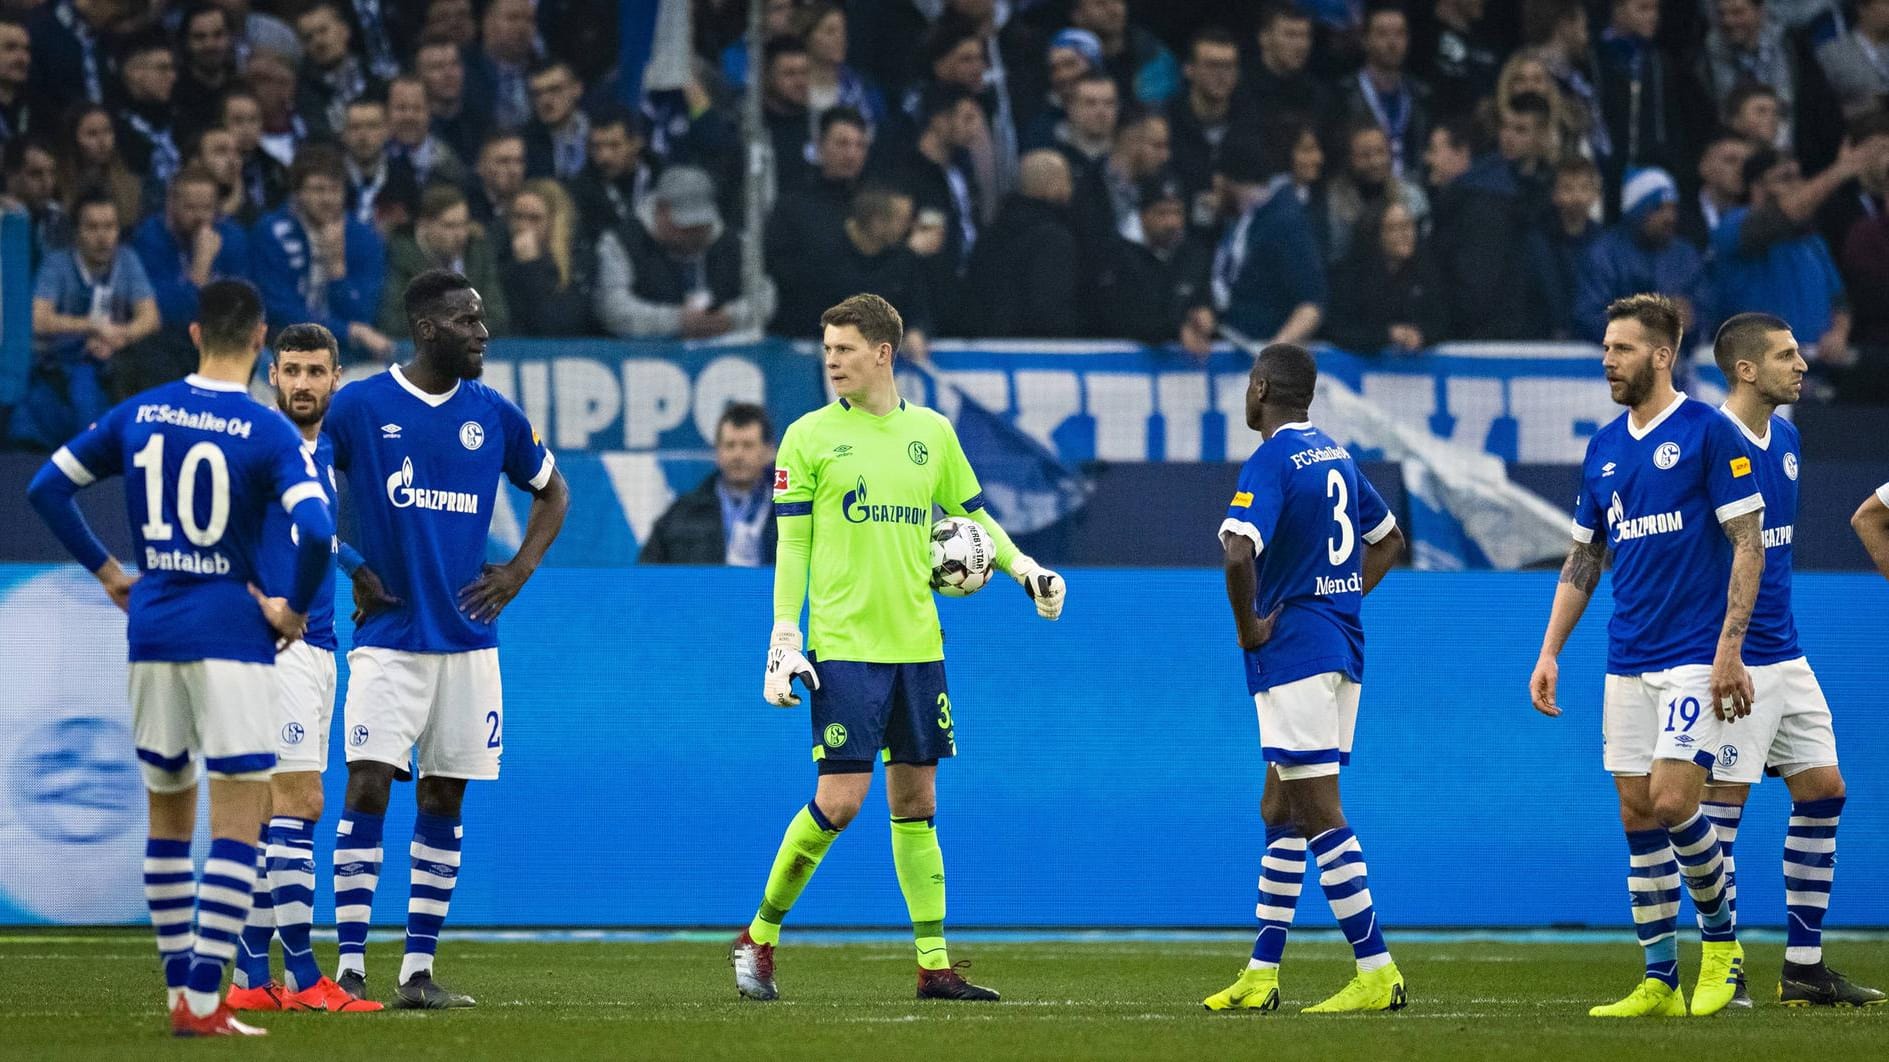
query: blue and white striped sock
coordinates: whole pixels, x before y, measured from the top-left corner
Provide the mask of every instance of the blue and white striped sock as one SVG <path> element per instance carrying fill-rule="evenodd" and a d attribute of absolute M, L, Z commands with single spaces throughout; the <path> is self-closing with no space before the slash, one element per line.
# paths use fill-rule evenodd
<path fill-rule="evenodd" d="M 225 967 L 233 958 L 248 915 L 255 886 L 257 846 L 229 838 L 213 839 L 198 888 L 196 943 L 186 985 L 186 998 L 193 1014 L 206 1017 L 216 1009 Z"/>
<path fill-rule="evenodd" d="M 1836 834 L 1845 798 L 1839 797 L 1793 804 L 1785 844 L 1783 865 L 1786 891 L 1787 933 L 1786 962 L 1811 966 L 1822 961 L 1821 925 L 1829 904 L 1836 859 Z"/>
<path fill-rule="evenodd" d="M 435 816 L 422 813 L 416 817 L 414 837 L 411 843 L 411 886 L 406 937 L 406 949 L 400 977 L 402 985 L 418 972 L 430 972 L 441 929 L 447 916 L 460 865 L 463 828 L 459 817 Z"/>
<path fill-rule="evenodd" d="M 175 995 L 184 989 L 195 943 L 192 920 L 196 899 L 196 878 L 190 855 L 190 843 L 186 840 L 148 838 L 143 868 L 144 891 L 168 990 Z"/>
<path fill-rule="evenodd" d="M 291 992 L 300 992 L 312 987 L 322 978 L 310 944 L 315 884 L 313 821 L 284 816 L 270 819 L 267 837 L 267 871 L 269 888 L 272 895 L 277 932 L 282 942 L 286 983 Z"/>
<path fill-rule="evenodd" d="M 1737 879 L 1734 846 L 1741 823 L 1744 805 L 1707 802 L 1701 805 L 1701 809 L 1711 822 L 1719 839 L 1724 871 L 1724 894 L 1734 919 L 1736 918 Z"/>
<path fill-rule="evenodd" d="M 1392 961 L 1378 924 L 1367 882 L 1367 869 L 1360 845 L 1353 831 L 1346 825 L 1322 833 L 1310 840 L 1308 847 L 1320 870 L 1320 882 L 1329 904 L 1348 942 L 1352 944 L 1359 971 L 1370 971 L 1389 965 Z"/>
<path fill-rule="evenodd" d="M 1736 940 L 1735 924 L 1731 910 L 1725 899 L 1724 863 L 1716 833 L 1710 820 L 1699 810 L 1684 823 L 1668 830 L 1671 846 L 1680 865 L 1684 883 L 1697 911 L 1702 941 L 1713 942 Z"/>
<path fill-rule="evenodd" d="M 334 902 L 339 955 L 336 978 L 350 972 L 364 975 L 365 950 L 373 903 L 382 867 L 382 842 L 384 817 L 345 808 L 337 823 L 333 859 Z"/>
<path fill-rule="evenodd" d="M 239 988 L 261 988 L 271 983 L 270 946 L 275 934 L 274 907 L 267 876 L 266 842 L 267 828 L 258 835 L 262 843 L 256 850 L 256 877 L 249 911 L 239 942 L 239 947 L 231 975 L 232 984 Z"/>
<path fill-rule="evenodd" d="M 1630 856 L 1627 884 L 1637 936 L 1645 954 L 1646 976 L 1676 988 L 1678 984 L 1676 932 L 1680 897 L 1680 872 L 1665 828 L 1626 833 Z"/>
<path fill-rule="evenodd" d="M 1275 968 L 1279 965 L 1301 891 L 1306 865 L 1306 843 L 1293 825 L 1268 826 L 1266 832 L 1267 846 L 1258 883 L 1258 898 L 1256 909 L 1259 926 L 1248 969 Z"/>

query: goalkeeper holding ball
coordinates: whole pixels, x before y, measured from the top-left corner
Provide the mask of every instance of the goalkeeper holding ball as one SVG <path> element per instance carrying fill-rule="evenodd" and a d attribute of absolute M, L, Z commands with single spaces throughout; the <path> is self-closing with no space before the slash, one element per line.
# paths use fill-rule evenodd
<path fill-rule="evenodd" d="M 774 1000 L 773 954 L 783 920 L 835 839 L 857 814 L 869 788 L 874 760 L 885 760 L 895 870 L 913 922 L 920 999 L 996 1000 L 997 992 L 967 982 L 949 962 L 943 931 L 945 886 L 942 854 L 934 831 L 936 764 L 955 753 L 952 712 L 946 686 L 940 626 L 930 588 L 932 507 L 977 520 L 996 543 L 995 562 L 1026 588 L 1043 618 L 1055 620 L 1063 608 L 1065 581 L 1020 552 L 988 513 L 980 488 L 949 421 L 934 411 L 906 403 L 898 395 L 892 367 L 904 330 L 898 311 L 875 294 L 848 297 L 822 315 L 825 370 L 839 401 L 799 418 L 782 437 L 773 491 L 779 532 L 774 594 L 774 625 L 766 667 L 765 698 L 777 707 L 797 706 L 796 677 L 811 691 L 812 756 L 819 770 L 815 798 L 788 825 L 754 919 L 732 946 L 737 989 L 745 999 Z M 811 592 L 807 652 L 802 652 L 799 615 Z"/>

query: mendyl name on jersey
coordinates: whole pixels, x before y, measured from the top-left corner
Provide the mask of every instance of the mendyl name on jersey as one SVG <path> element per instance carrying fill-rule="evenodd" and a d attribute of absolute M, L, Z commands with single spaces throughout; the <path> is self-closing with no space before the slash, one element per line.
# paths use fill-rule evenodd
<path fill-rule="evenodd" d="M 1315 576 L 1314 595 L 1322 597 L 1348 593 L 1363 593 L 1362 574 L 1355 573 L 1343 579 L 1324 576 Z"/>
<path fill-rule="evenodd" d="M 254 422 L 243 418 L 228 418 L 201 411 L 191 411 L 166 404 L 140 405 L 135 414 L 135 423 L 156 423 L 223 434 L 239 438 L 250 438 Z"/>

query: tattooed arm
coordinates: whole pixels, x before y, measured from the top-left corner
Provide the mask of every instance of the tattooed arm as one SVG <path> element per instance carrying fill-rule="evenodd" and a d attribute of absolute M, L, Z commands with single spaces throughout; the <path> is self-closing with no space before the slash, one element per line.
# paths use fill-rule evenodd
<path fill-rule="evenodd" d="M 1599 581 L 1604 564 L 1606 549 L 1605 539 L 1593 535 L 1588 542 L 1576 540 L 1570 549 L 1561 572 L 1540 654 L 1530 682 L 1531 701 L 1537 710 L 1551 717 L 1562 713 L 1556 702 L 1558 678 L 1558 655 L 1581 618 Z"/>
<path fill-rule="evenodd" d="M 1733 561 L 1727 594 L 1726 613 L 1713 663 L 1711 683 L 1715 710 L 1720 718 L 1728 721 L 1750 714 L 1754 688 L 1742 660 L 1742 648 L 1757 595 L 1765 562 L 1762 535 L 1763 511 L 1759 510 L 1724 521 L 1722 527 L 1733 548 Z"/>

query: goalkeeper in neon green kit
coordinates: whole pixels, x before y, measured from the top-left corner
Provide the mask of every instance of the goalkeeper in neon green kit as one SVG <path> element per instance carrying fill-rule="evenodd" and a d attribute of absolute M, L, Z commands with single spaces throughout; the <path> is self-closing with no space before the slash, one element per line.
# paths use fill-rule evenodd
<path fill-rule="evenodd" d="M 966 981 L 949 962 L 943 930 L 946 907 L 943 860 L 934 829 L 936 764 L 955 754 L 954 725 L 943 669 L 942 633 L 929 585 L 932 505 L 981 523 L 996 544 L 995 562 L 1026 588 L 1043 618 L 1055 620 L 1063 609 L 1063 578 L 1020 553 L 988 512 L 974 474 L 946 417 L 899 398 L 892 367 L 904 328 L 897 310 L 875 294 L 849 297 L 822 315 L 825 370 L 839 401 L 801 417 L 784 433 L 773 488 L 779 536 L 765 698 L 777 707 L 801 704 L 791 685 L 798 677 L 811 693 L 812 755 L 819 769 L 816 795 L 790 822 L 768 878 L 759 911 L 731 949 L 738 992 L 747 999 L 776 999 L 772 957 L 782 922 L 834 840 L 856 815 L 869 789 L 874 760 L 885 760 L 895 869 L 913 923 L 920 999 L 997 1000 L 998 993 Z M 798 618 L 810 593 L 809 635 L 804 656 Z"/>

